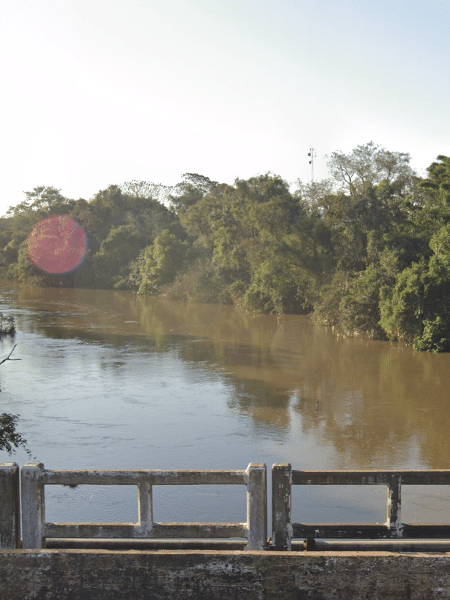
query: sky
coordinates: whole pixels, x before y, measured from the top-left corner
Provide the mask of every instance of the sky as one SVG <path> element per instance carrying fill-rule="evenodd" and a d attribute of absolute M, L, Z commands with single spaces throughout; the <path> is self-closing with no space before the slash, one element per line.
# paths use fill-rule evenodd
<path fill-rule="evenodd" d="M 23 193 L 41 185 L 57 187 L 68 198 L 88 200 L 108 185 L 140 180 L 174 186 L 185 172 L 202 174 L 215 181 L 229 183 L 271 171 L 291 184 L 312 180 L 308 152 L 315 147 L 314 180 L 327 177 L 326 157 L 335 151 L 350 153 L 354 147 L 373 141 L 390 151 L 411 153 L 411 164 L 421 176 L 439 154 L 450 156 L 450 3 L 417 0 L 141 0 L 0 0 L 0 162 L 1 168 L 0 215 L 26 198 Z"/>

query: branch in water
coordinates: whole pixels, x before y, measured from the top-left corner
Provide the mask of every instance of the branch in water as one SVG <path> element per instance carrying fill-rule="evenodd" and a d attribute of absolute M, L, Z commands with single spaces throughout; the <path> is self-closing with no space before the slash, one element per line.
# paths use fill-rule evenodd
<path fill-rule="evenodd" d="M 8 356 L 8 357 L 0 361 L 0 365 L 7 361 L 8 360 L 21 360 L 20 358 L 16 359 L 14 359 L 10 358 L 14 350 L 17 345 L 18 344 L 15 344 Z"/>

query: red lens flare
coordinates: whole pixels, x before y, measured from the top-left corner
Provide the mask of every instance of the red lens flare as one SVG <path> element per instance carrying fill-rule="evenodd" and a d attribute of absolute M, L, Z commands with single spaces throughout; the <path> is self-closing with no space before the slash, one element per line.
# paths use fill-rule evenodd
<path fill-rule="evenodd" d="M 62 274 L 71 271 L 80 265 L 86 255 L 88 246 L 86 233 L 81 225 L 75 220 L 65 215 L 54 215 L 41 220 L 34 228 L 28 238 L 28 255 L 35 265 L 46 272 L 54 274 Z"/>

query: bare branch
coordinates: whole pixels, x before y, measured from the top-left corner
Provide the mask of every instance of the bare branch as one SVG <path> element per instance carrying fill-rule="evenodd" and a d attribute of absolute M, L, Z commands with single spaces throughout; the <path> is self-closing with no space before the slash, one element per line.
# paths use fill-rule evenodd
<path fill-rule="evenodd" d="M 10 358 L 13 352 L 17 345 L 18 344 L 15 344 L 8 356 L 8 357 L 0 361 L 0 365 L 7 361 L 8 360 L 21 360 L 20 358 L 14 359 Z"/>

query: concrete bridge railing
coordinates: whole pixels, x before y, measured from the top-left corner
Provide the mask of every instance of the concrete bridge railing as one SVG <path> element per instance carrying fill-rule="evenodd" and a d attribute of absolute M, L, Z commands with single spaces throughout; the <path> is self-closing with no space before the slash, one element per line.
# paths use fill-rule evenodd
<path fill-rule="evenodd" d="M 247 539 L 246 550 L 263 550 L 266 544 L 267 519 L 266 515 L 267 497 L 266 464 L 249 464 L 246 470 L 221 471 L 215 470 L 46 470 L 42 463 L 30 463 L 21 468 L 22 549 L 45 548 L 46 538 L 89 538 L 112 539 L 122 538 L 143 539 L 194 538 L 224 538 L 237 537 Z M 247 523 L 158 523 L 153 521 L 152 500 L 152 486 L 157 485 L 244 485 L 247 489 Z M 45 523 L 45 485 L 65 485 L 136 485 L 138 489 L 138 511 L 139 519 L 137 523 Z"/>
<path fill-rule="evenodd" d="M 272 514 L 273 548 L 279 550 L 290 550 L 292 538 L 306 539 L 306 547 L 309 551 L 315 548 L 315 540 L 320 538 L 337 539 L 428 539 L 450 539 L 450 525 L 436 524 L 409 524 L 401 522 L 401 490 L 403 485 L 450 485 L 450 470 L 440 470 L 364 471 L 360 470 L 338 471 L 316 471 L 294 470 L 289 463 L 279 463 L 272 466 Z M 386 523 L 382 524 L 355 523 L 349 524 L 334 523 L 330 524 L 301 523 L 291 522 L 292 493 L 292 485 L 382 485 L 387 487 Z"/>
<path fill-rule="evenodd" d="M 450 470 L 356 471 L 312 471 L 294 470 L 289 463 L 274 464 L 272 468 L 272 539 L 267 539 L 267 469 L 265 464 L 249 464 L 246 470 L 102 470 L 48 470 L 40 463 L 28 463 L 19 471 L 17 463 L 1 463 L 0 468 L 0 549 L 45 549 L 47 540 L 53 544 L 64 544 L 71 540 L 154 540 L 158 546 L 165 540 L 183 540 L 190 545 L 194 539 L 201 545 L 212 539 L 241 538 L 246 550 L 292 550 L 293 540 L 306 541 L 301 547 L 311 550 L 325 545 L 331 549 L 334 542 L 315 541 L 339 539 L 342 546 L 349 543 L 341 540 L 359 540 L 353 545 L 362 546 L 369 540 L 389 540 L 396 545 L 403 540 L 420 540 L 423 548 L 430 545 L 450 548 L 450 524 L 417 524 L 403 523 L 401 519 L 401 493 L 403 485 L 450 485 Z M 387 488 L 386 523 L 298 523 L 291 520 L 292 485 L 350 485 L 355 487 L 365 485 L 383 485 Z M 209 485 L 244 485 L 247 491 L 247 521 L 243 523 L 158 523 L 153 521 L 152 500 L 152 485 Z M 138 490 L 138 523 L 50 523 L 45 521 L 45 489 L 46 485 L 136 485 Z M 224 544 L 236 544 L 227 540 Z M 300 543 L 294 542 L 296 549 Z"/>

